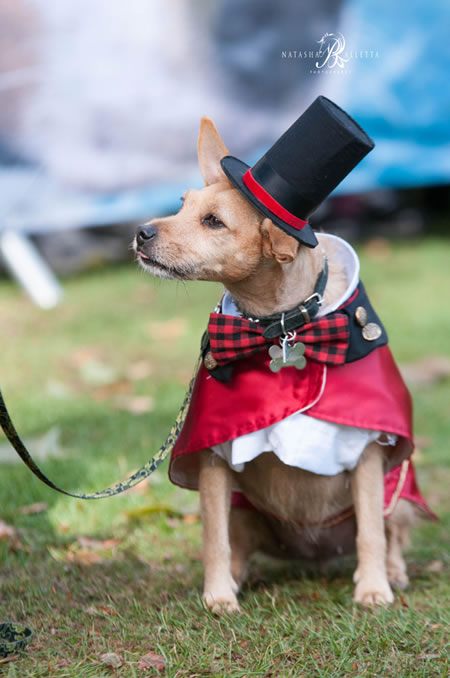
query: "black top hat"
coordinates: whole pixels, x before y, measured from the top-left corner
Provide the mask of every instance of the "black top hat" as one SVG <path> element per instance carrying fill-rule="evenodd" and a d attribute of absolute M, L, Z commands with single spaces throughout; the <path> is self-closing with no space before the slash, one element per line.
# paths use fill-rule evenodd
<path fill-rule="evenodd" d="M 326 97 L 319 96 L 252 168 L 233 156 L 225 156 L 221 161 L 222 168 L 229 179 L 253 205 L 283 230 L 309 247 L 314 247 L 319 243 L 306 219 L 351 171 L 374 146 L 373 142 L 357 123 L 344 111 Z"/>

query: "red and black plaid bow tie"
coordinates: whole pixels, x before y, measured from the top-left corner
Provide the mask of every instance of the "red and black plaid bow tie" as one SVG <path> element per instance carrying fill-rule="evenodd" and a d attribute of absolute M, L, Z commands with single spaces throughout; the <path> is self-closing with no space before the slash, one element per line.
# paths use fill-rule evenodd
<path fill-rule="evenodd" d="M 259 351 L 265 347 L 272 345 L 274 341 L 263 336 L 264 328 L 261 324 L 244 318 L 215 313 L 211 313 L 208 328 L 211 352 L 218 365 L 223 365 L 227 363 L 250 355 Z M 305 356 L 317 361 L 332 365 L 339 365 L 345 362 L 350 335 L 347 315 L 337 312 L 316 319 L 298 329 L 294 341 L 305 343 Z"/>

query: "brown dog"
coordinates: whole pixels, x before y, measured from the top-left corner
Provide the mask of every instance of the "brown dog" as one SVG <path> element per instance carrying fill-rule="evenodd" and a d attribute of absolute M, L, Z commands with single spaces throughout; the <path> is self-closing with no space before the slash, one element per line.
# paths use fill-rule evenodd
<path fill-rule="evenodd" d="M 236 593 L 244 578 L 249 556 L 258 549 L 274 555 L 286 556 L 286 534 L 282 540 L 269 526 L 263 513 L 230 507 L 232 484 L 236 478 L 246 497 L 267 512 L 289 521 L 317 524 L 326 516 L 354 505 L 357 525 L 356 545 L 358 564 L 354 579 L 356 585 L 353 599 L 366 605 L 391 603 L 393 598 L 390 584 L 404 588 L 409 583 L 401 550 L 407 542 L 409 528 L 414 518 L 414 508 L 408 501 L 400 500 L 393 514 L 383 521 L 383 446 L 370 442 L 347 483 L 347 472 L 329 476 L 319 475 L 285 465 L 273 453 L 264 453 L 245 465 L 244 471 L 236 475 L 225 461 L 208 450 L 201 451 L 199 482 L 204 546 L 203 555 L 205 578 L 203 600 L 214 612 L 239 610 Z M 180 212 L 175 215 L 150 221 L 144 233 L 137 237 L 135 248 L 141 265 L 146 271 L 163 278 L 222 282 L 245 313 L 254 316 L 263 316 L 289 309 L 312 293 L 315 281 L 322 267 L 324 250 L 329 260 L 329 278 L 324 297 L 325 306 L 341 296 L 346 284 L 344 270 L 333 260 L 333 245 L 325 240 L 313 249 L 305 247 L 274 225 L 254 208 L 226 178 L 220 166 L 220 159 L 228 153 L 211 119 L 202 118 L 198 149 L 199 161 L 205 184 L 204 189 L 187 191 Z M 295 536 L 307 545 L 317 542 L 319 528 L 297 528 Z"/>

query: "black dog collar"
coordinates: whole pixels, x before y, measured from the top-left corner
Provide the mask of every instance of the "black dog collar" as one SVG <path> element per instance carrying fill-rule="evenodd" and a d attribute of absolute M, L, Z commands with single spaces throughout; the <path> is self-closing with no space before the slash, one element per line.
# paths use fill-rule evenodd
<path fill-rule="evenodd" d="M 261 323 L 265 328 L 263 336 L 268 339 L 272 339 L 284 335 L 293 330 L 299 329 L 310 322 L 318 313 L 323 302 L 323 296 L 328 279 L 328 261 L 325 255 L 324 260 L 323 268 L 317 279 L 313 293 L 306 299 L 298 304 L 292 309 L 288 311 L 258 318 L 246 316 L 248 320 Z"/>

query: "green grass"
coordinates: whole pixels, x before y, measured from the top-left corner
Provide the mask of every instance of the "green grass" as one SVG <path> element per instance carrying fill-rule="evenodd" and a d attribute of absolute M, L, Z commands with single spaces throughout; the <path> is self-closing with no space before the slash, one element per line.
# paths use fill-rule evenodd
<path fill-rule="evenodd" d="M 424 523 L 416 529 L 408 556 L 411 586 L 388 610 L 363 611 L 352 604 L 352 562 L 346 561 L 326 575 L 304 570 L 297 564 L 276 564 L 257 558 L 252 566 L 249 581 L 241 597 L 242 615 L 218 620 L 203 609 L 200 600 L 202 576 L 197 494 L 170 486 L 165 469 L 156 471 L 145 492 L 85 503 L 56 494 L 37 481 L 22 464 L 1 463 L 0 492 L 1 518 L 18 530 L 19 549 L 0 539 L 0 618 L 27 622 L 35 631 L 35 638 L 25 656 L 0 667 L 2 675 L 24 678 L 46 676 L 69 677 L 157 675 L 137 667 L 140 658 L 149 651 L 167 658 L 167 676 L 309 677 L 314 676 L 446 676 L 449 586 L 444 567 L 448 564 L 449 491 L 450 383 L 448 379 L 429 386 L 413 388 L 416 412 L 416 431 L 427 443 L 417 462 L 422 488 L 442 520 L 438 524 Z M 37 311 L 9 281 L 0 284 L 1 387 L 20 434 L 35 441 L 57 427 L 60 437 L 58 455 L 41 461 L 51 478 L 66 488 L 83 491 L 101 489 L 140 466 L 162 442 L 181 403 L 208 315 L 221 290 L 205 283 L 179 284 L 152 280 L 130 264 L 67 281 L 65 304 L 51 312 Z M 416 361 L 429 355 L 449 355 L 450 317 L 446 310 L 450 278 L 450 242 L 438 239 L 394 246 L 391 252 L 361 251 L 362 277 L 390 335 L 392 349 L 400 362 Z M 136 395 L 153 397 L 153 410 L 140 416 L 116 408 Z M 145 361 L 152 374 L 142 379 L 130 378 L 129 365 Z M 101 664 L 100 656 L 115 651 L 124 662 L 116 671 Z M 116 539 L 98 550 L 80 545 L 79 538 Z M 22 515 L 20 508 L 35 502 L 46 502 L 48 509 L 36 515 Z M 434 560 L 443 564 L 444 573 L 427 569 Z"/>

